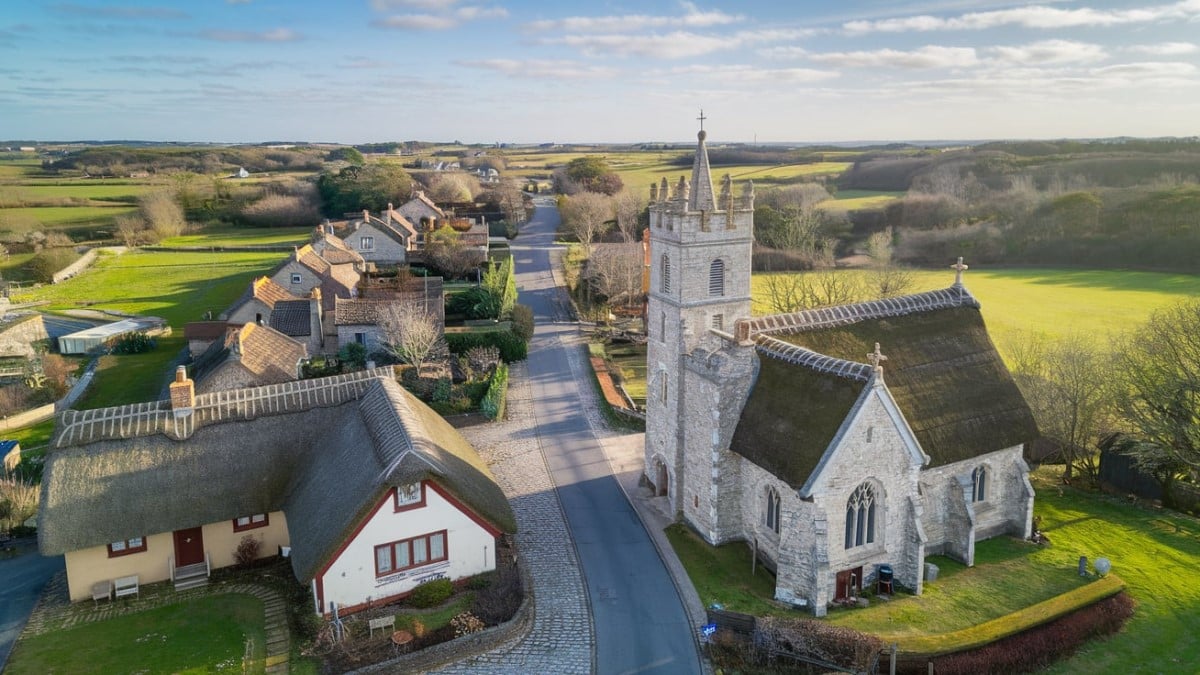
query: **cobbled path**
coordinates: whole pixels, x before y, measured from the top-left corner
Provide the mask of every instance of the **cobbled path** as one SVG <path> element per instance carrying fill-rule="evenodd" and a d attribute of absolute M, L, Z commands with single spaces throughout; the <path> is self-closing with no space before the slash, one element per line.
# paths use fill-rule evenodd
<path fill-rule="evenodd" d="M 436 672 L 450 675 L 469 674 L 509 674 L 532 675 L 542 673 L 584 674 L 592 672 L 593 630 L 585 588 L 576 554 L 553 483 L 547 469 L 537 434 L 537 425 L 526 366 L 524 362 L 512 365 L 506 421 L 461 430 L 488 462 L 499 483 L 509 497 L 518 522 L 518 552 L 532 579 L 535 617 L 529 633 L 480 656 L 454 664 Z"/>

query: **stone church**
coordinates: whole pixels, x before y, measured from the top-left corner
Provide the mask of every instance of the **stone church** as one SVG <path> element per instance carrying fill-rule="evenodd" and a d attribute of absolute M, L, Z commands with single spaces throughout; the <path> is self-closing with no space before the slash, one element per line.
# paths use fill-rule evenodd
<path fill-rule="evenodd" d="M 751 317 L 751 266 L 754 190 L 748 182 L 737 196 L 727 174 L 714 192 L 702 129 L 689 181 L 651 186 L 650 208 L 650 284 L 648 304 L 648 387 L 645 477 L 675 512 L 711 545 L 744 540 L 777 575 L 775 598 L 823 615 L 830 603 L 852 598 L 890 566 L 897 586 L 921 593 L 925 555 L 944 554 L 973 565 L 975 541 L 1003 534 L 1030 535 L 1034 497 L 1023 450 L 1038 434 L 1032 414 L 987 334 L 978 302 L 964 286 L 961 259 L 953 285 L 945 289 L 869 302 L 762 317 Z"/>

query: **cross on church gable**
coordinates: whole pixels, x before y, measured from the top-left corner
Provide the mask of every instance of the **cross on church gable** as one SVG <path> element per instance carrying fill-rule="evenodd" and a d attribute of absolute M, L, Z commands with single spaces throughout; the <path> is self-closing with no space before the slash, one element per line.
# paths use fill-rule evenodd
<path fill-rule="evenodd" d="M 698 119 L 700 123 L 700 130 L 703 131 L 704 127 L 704 122 L 707 118 L 704 114 L 702 109 L 700 109 L 700 113 Z"/>
<path fill-rule="evenodd" d="M 887 360 L 889 358 L 881 353 L 880 343 L 876 342 L 875 347 L 873 352 L 867 355 L 868 360 L 870 361 L 876 374 L 882 374 L 882 362 Z"/>
<path fill-rule="evenodd" d="M 956 271 L 955 285 L 962 285 L 963 276 L 963 272 L 969 268 L 969 266 L 963 263 L 963 257 L 959 256 L 956 263 L 950 267 Z"/>

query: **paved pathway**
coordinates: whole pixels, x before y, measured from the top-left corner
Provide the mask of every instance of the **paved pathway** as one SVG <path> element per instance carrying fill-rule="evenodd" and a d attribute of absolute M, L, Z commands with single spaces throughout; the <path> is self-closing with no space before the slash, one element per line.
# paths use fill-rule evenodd
<path fill-rule="evenodd" d="M 22 542 L 14 547 L 21 554 L 14 557 L 0 558 L 0 671 L 4 668 L 5 663 L 41 592 L 53 575 L 63 569 L 63 556 L 45 557 L 38 555 L 35 542 Z"/>

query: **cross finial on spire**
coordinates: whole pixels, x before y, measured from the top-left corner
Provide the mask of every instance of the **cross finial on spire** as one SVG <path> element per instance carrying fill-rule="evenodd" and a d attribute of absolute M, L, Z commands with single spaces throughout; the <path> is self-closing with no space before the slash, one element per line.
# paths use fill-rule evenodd
<path fill-rule="evenodd" d="M 888 360 L 888 357 L 881 353 L 880 343 L 876 342 L 875 347 L 873 352 L 867 355 L 868 360 L 870 361 L 877 376 L 882 376 L 882 362 Z"/>
<path fill-rule="evenodd" d="M 969 268 L 969 266 L 963 263 L 963 257 L 959 256 L 956 263 L 950 267 L 956 271 L 955 286 L 961 286 L 963 282 L 963 272 Z"/>
<path fill-rule="evenodd" d="M 709 118 L 704 115 L 702 107 L 700 113 L 698 119 L 700 123 L 700 130 L 703 131 L 704 129 L 704 121 Z"/>

